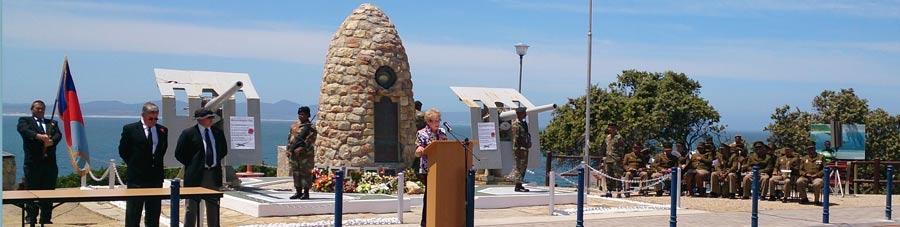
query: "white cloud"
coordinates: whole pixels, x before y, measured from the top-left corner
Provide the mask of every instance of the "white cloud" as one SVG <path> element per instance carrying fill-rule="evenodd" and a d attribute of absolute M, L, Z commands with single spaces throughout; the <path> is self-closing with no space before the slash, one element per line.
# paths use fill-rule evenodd
<path fill-rule="evenodd" d="M 266 59 L 310 64 L 324 59 L 325 51 L 330 36 L 327 32 L 286 30 L 268 30 L 253 28 L 228 28 L 134 19 L 121 19 L 115 20 L 58 12 L 38 12 L 7 9 L 3 19 L 5 40 L 11 43 L 38 48 L 133 52 L 165 54 Z"/>
<path fill-rule="evenodd" d="M 715 16 L 735 16 L 749 13 L 768 12 L 819 12 L 823 13 L 864 17 L 896 18 L 900 17 L 900 1 L 856 1 L 834 0 L 825 1 L 805 0 L 784 1 L 778 0 L 721 0 L 717 1 L 673 0 L 613 1 L 593 1 L 594 12 L 599 13 L 657 15 L 692 15 Z M 588 6 L 586 1 L 566 1 L 514 0 L 494 0 L 494 2 L 514 8 L 542 11 L 558 11 L 563 12 L 586 13 Z"/>
<path fill-rule="evenodd" d="M 96 14 L 82 14 L 54 7 L 41 7 L 14 4 L 4 10 L 4 40 L 9 44 L 35 48 L 146 53 L 271 60 L 312 65 L 322 65 L 332 31 L 304 29 L 278 22 L 256 22 L 257 26 L 233 27 L 218 27 L 138 18 L 113 20 Z M 788 81 L 809 81 L 884 85 L 900 83 L 900 79 L 889 73 L 897 71 L 895 66 L 882 59 L 874 59 L 864 56 L 835 53 L 843 49 L 886 52 L 892 54 L 900 53 L 900 42 L 870 43 L 794 43 L 769 40 L 706 42 L 682 46 L 623 42 L 611 40 L 594 40 L 594 82 L 601 83 L 612 81 L 615 75 L 625 68 L 652 71 L 674 70 L 700 77 L 724 77 L 755 80 Z M 413 72 L 420 76 L 436 76 L 434 83 L 464 83 L 474 85 L 515 84 L 508 81 L 518 73 L 517 57 L 511 47 L 486 46 L 474 44 L 451 44 L 426 42 L 404 37 Z M 525 59 L 526 86 L 539 85 L 544 90 L 566 93 L 582 89 L 587 68 L 583 44 L 560 41 L 535 45 Z M 180 12 L 174 9 L 124 5 L 113 5 L 102 9 L 119 12 Z M 94 5 L 75 5 L 87 8 Z M 846 82 L 851 75 L 853 82 Z"/>
<path fill-rule="evenodd" d="M 131 4 L 124 4 L 113 2 L 102 2 L 104 3 L 89 1 L 62 1 L 58 0 L 54 1 L 32 1 L 11 0 L 2 2 L 5 7 L 40 9 L 49 11 L 64 12 L 97 13 L 110 13 L 134 15 L 135 14 L 144 14 L 149 15 L 158 14 L 173 15 L 171 14 L 198 16 L 214 16 L 219 14 L 208 10 L 196 9 L 187 9 L 169 8 L 145 5 Z"/>

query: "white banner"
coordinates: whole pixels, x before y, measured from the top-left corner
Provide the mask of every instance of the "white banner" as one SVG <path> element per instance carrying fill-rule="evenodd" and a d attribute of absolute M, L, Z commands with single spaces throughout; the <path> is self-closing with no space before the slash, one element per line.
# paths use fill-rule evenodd
<path fill-rule="evenodd" d="M 478 129 L 479 149 L 482 150 L 497 150 L 497 132 L 494 123 L 490 122 L 481 122 L 477 124 Z"/>
<path fill-rule="evenodd" d="M 255 139 L 254 132 L 255 134 L 254 117 L 244 117 L 230 116 L 230 135 L 231 149 L 243 149 L 250 150 L 255 149 Z"/>

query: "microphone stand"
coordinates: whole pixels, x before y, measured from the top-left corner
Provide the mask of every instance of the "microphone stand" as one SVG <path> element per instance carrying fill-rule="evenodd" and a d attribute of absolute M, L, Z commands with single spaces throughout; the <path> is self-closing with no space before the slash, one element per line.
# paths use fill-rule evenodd
<path fill-rule="evenodd" d="M 469 198 L 470 193 L 475 194 L 472 192 L 468 190 L 475 190 L 474 189 L 474 184 L 472 189 L 468 188 L 468 175 L 470 171 L 475 171 L 469 164 L 468 159 L 469 158 L 465 155 L 470 153 L 469 146 L 468 146 L 470 141 L 468 137 L 465 138 L 464 141 L 459 141 L 459 138 L 447 124 L 444 124 L 447 131 L 455 140 L 459 142 L 464 149 L 463 155 L 466 168 L 463 174 L 467 177 L 465 185 L 466 197 L 465 201 L 467 212 L 467 219 L 469 218 L 468 215 L 469 212 L 468 209 L 470 205 L 474 208 L 474 204 L 469 204 Z M 467 220 L 466 220 L 467 226 L 471 220 Z M 474 154 L 471 155 L 474 157 Z"/>

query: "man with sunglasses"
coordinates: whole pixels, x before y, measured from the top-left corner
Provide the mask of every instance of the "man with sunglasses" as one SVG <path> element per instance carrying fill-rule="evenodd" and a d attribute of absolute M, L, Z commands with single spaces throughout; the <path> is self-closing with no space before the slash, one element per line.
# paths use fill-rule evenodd
<path fill-rule="evenodd" d="M 159 109 L 157 105 L 148 102 L 143 105 L 140 121 L 123 126 L 118 149 L 119 154 L 127 166 L 126 179 L 128 188 L 161 188 L 164 180 L 164 168 L 163 161 L 167 147 L 168 131 L 166 127 L 157 123 L 159 119 Z M 126 201 L 126 209 L 125 226 L 140 226 L 142 210 L 146 212 L 143 226 L 159 226 L 159 220 L 162 202 L 158 199 L 153 200 L 143 199 L 131 199 Z"/>

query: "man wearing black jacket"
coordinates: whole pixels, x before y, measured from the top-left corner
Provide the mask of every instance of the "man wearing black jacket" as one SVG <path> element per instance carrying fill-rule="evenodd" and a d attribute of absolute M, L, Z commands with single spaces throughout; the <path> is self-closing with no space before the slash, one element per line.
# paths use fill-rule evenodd
<path fill-rule="evenodd" d="M 32 103 L 31 108 L 32 116 L 28 117 L 20 117 L 18 120 L 17 129 L 23 140 L 24 158 L 23 168 L 24 170 L 24 181 L 26 190 L 54 190 L 57 179 L 58 169 L 56 159 L 56 146 L 61 140 L 62 136 L 55 120 L 44 119 L 45 107 L 44 101 L 37 100 Z M 40 224 L 52 224 L 51 220 L 52 214 L 52 205 L 48 202 L 42 202 L 37 204 L 26 204 L 27 221 L 35 224 L 38 213 L 40 209 Z"/>
<path fill-rule="evenodd" d="M 140 121 L 128 124 L 123 127 L 118 148 L 119 154 L 126 164 L 127 168 L 126 176 L 128 188 L 162 188 L 164 176 L 163 160 L 167 147 L 167 128 L 157 123 L 160 109 L 155 104 L 148 102 L 143 105 Z M 159 226 L 159 220 L 161 208 L 161 200 L 131 199 L 126 202 L 126 209 L 125 226 L 140 227 L 141 211 L 146 210 L 144 225 L 148 227 Z"/>
<path fill-rule="evenodd" d="M 212 126 L 216 113 L 206 109 L 198 109 L 194 114 L 197 124 L 182 131 L 179 137 L 175 150 L 175 158 L 185 166 L 184 187 L 196 187 L 200 186 L 214 190 L 219 190 L 222 186 L 222 166 L 221 161 L 227 154 L 226 139 L 222 130 Z M 219 203 L 218 199 L 206 200 L 208 226 L 219 226 Z M 191 227 L 196 226 L 196 217 L 199 207 L 199 200 L 189 200 L 185 216 L 185 227 Z"/>

